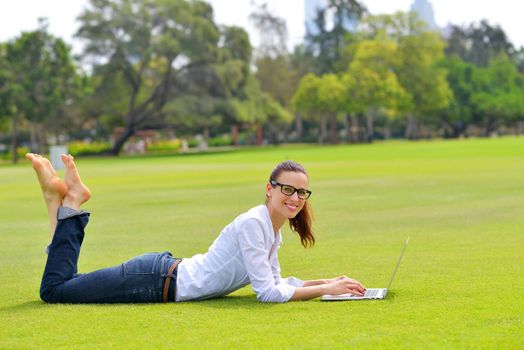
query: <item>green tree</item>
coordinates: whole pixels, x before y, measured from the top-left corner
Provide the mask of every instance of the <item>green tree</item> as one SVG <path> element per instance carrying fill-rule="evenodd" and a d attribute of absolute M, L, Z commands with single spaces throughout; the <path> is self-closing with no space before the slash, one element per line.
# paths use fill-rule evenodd
<path fill-rule="evenodd" d="M 464 60 L 472 63 L 480 67 L 486 67 L 490 64 L 491 60 L 495 59 L 499 54 L 503 53 L 510 57 L 517 59 L 517 53 L 515 49 L 503 29 L 497 25 L 490 25 L 487 20 L 483 20 L 478 23 L 471 23 L 468 27 L 452 26 L 451 33 L 448 39 L 448 44 L 446 50 L 446 56 L 456 55 L 460 57 Z"/>
<path fill-rule="evenodd" d="M 20 85 L 16 82 L 14 74 L 15 73 L 10 66 L 10 63 L 7 56 L 7 51 L 8 47 L 7 44 L 0 44 L 0 121 L 2 124 L 7 121 L 11 120 L 11 148 L 15 151 L 17 147 L 18 119 L 18 115 L 16 107 L 16 97 L 21 91 Z M 13 163 L 17 162 L 17 156 L 16 152 L 13 152 Z"/>
<path fill-rule="evenodd" d="M 386 33 L 388 37 L 397 43 L 398 48 L 395 60 L 395 65 L 392 69 L 405 92 L 410 96 L 410 108 L 405 111 L 406 120 L 405 137 L 410 138 L 418 138 L 418 125 L 422 122 L 433 122 L 439 112 L 446 108 L 452 99 L 452 94 L 446 79 L 446 70 L 436 64 L 444 57 L 444 49 L 445 43 L 441 38 L 439 33 L 429 31 L 426 24 L 418 19 L 417 14 L 398 12 L 392 15 L 367 16 L 360 27 L 361 31 L 357 34 L 360 38 L 371 39 Z"/>
<path fill-rule="evenodd" d="M 351 24 L 355 25 L 367 12 L 366 7 L 360 2 L 356 0 L 328 0 L 323 8 L 318 9 L 314 22 L 314 28 L 307 28 L 306 40 L 308 45 L 308 50 L 314 55 L 315 59 L 316 73 L 320 75 L 326 73 L 333 73 L 343 71 L 347 66 L 347 62 L 340 63 L 343 51 L 349 43 L 355 40 L 354 36 L 348 31 L 347 25 Z"/>
<path fill-rule="evenodd" d="M 70 49 L 62 39 L 54 37 L 47 32 L 47 25 L 46 21 L 41 21 L 39 30 L 23 33 L 17 38 L 7 43 L 4 48 L 3 69 L 2 86 L 3 112 L 12 118 L 12 132 L 13 136 L 12 149 L 16 149 L 17 143 L 16 136 L 19 122 L 24 119 L 30 123 L 33 147 L 37 146 L 37 151 L 43 153 L 47 135 L 46 128 L 56 134 L 62 130 L 66 117 L 66 108 L 75 92 L 78 80 L 77 68 L 71 56 Z M 16 161 L 16 152 L 13 152 L 13 161 Z"/>
<path fill-rule="evenodd" d="M 518 73 L 516 66 L 508 57 L 503 54 L 493 60 L 490 66 L 479 69 L 475 77 L 475 92 L 471 95 L 471 100 L 473 107 L 481 122 L 485 127 L 485 135 L 489 136 L 502 124 L 509 124 L 523 119 L 524 113 L 524 77 Z"/>
<path fill-rule="evenodd" d="M 164 120 L 169 112 L 165 108 L 168 101 L 183 94 L 189 82 L 196 76 L 201 76 L 208 66 L 217 60 L 217 45 L 220 35 L 219 31 L 213 20 L 213 12 L 210 5 L 202 1 L 172 0 L 174 1 L 154 0 L 146 2 L 135 0 L 92 0 L 79 18 L 81 26 L 76 36 L 85 40 L 84 58 L 92 60 L 96 72 L 102 76 L 100 89 L 111 89 L 116 83 L 118 88 L 124 87 L 125 91 L 121 93 L 117 110 L 106 112 L 116 114 L 126 129 L 115 142 L 112 153 L 118 154 L 126 140 L 137 130 L 148 125 L 158 125 Z"/>
<path fill-rule="evenodd" d="M 330 143 L 337 143 L 337 115 L 344 110 L 344 106 L 346 94 L 346 89 L 336 74 L 326 74 L 320 77 L 315 76 L 313 73 L 309 73 L 301 79 L 299 86 L 292 100 L 293 109 L 298 112 L 303 113 L 307 120 L 318 122 L 319 126 L 318 135 L 318 142 L 322 144 L 326 142 L 328 137 L 328 123 L 330 126 Z"/>
<path fill-rule="evenodd" d="M 409 35 L 404 37 L 399 40 L 399 53 L 400 63 L 397 72 L 401 84 L 404 88 L 412 97 L 413 112 L 408 114 L 406 132 L 406 138 L 418 138 L 418 131 L 417 127 L 419 122 L 423 122 L 435 117 L 439 111 L 447 108 L 453 97 L 452 92 L 447 81 L 445 69 L 438 67 L 437 63 L 443 58 L 444 41 L 435 33 L 431 32 L 424 32 L 418 35 Z"/>
<path fill-rule="evenodd" d="M 450 137 L 455 138 L 465 134 L 465 132 L 469 125 L 475 122 L 476 115 L 472 100 L 472 97 L 475 93 L 475 81 L 477 80 L 478 68 L 472 63 L 466 62 L 457 56 L 453 56 L 445 59 L 438 64 L 447 71 L 447 78 L 449 85 L 453 92 L 454 97 L 447 108 L 440 113 L 440 117 L 442 122 L 445 133 L 445 137 Z"/>
<path fill-rule="evenodd" d="M 290 114 L 285 109 L 290 107 L 290 102 L 298 83 L 297 72 L 290 62 L 287 47 L 287 40 L 288 36 L 286 23 L 284 19 L 275 15 L 266 4 L 256 6 L 255 10 L 250 14 L 250 18 L 255 27 L 258 31 L 260 39 L 259 47 L 256 49 L 255 58 L 256 71 L 255 76 L 259 80 L 262 91 L 266 94 L 263 98 L 265 109 L 268 113 L 267 118 L 268 129 L 270 130 L 270 139 L 273 144 L 278 143 L 278 131 L 286 128 L 286 123 L 290 122 Z"/>
<path fill-rule="evenodd" d="M 249 67 L 252 53 L 252 49 L 247 32 L 243 28 L 232 26 L 225 26 L 220 28 L 221 46 L 217 47 L 217 59 L 208 65 L 200 67 L 197 74 L 186 77 L 183 88 L 178 96 L 166 104 L 167 122 L 170 124 L 192 129 L 204 129 L 204 136 L 207 140 L 211 129 L 224 125 L 235 125 L 244 122 L 243 116 L 235 113 L 233 101 L 242 101 L 250 98 L 246 92 L 249 86 L 251 72 Z"/>
<path fill-rule="evenodd" d="M 320 84 L 319 79 L 314 73 L 309 73 L 302 77 L 291 101 L 292 110 L 299 114 L 306 120 L 311 120 L 315 122 L 319 122 L 318 117 L 319 113 L 317 103 L 318 89 Z"/>
<path fill-rule="evenodd" d="M 361 41 L 357 44 L 354 58 L 348 68 L 343 80 L 347 88 L 348 97 L 347 102 L 347 109 L 349 113 L 364 114 L 366 118 L 366 138 L 368 142 L 373 141 L 374 133 L 374 120 L 379 112 L 386 111 L 388 115 L 396 115 L 400 111 L 405 111 L 411 103 L 411 97 L 401 85 L 395 73 L 395 69 L 398 65 L 397 58 L 399 54 L 397 43 L 383 34 L 379 34 L 374 39 Z"/>
<path fill-rule="evenodd" d="M 334 144 L 338 142 L 338 122 L 337 118 L 344 110 L 345 99 L 347 95 L 346 88 L 337 75 L 333 74 L 324 74 L 320 79 L 319 83 L 317 101 L 317 110 L 321 111 L 320 120 L 320 124 L 319 143 L 324 143 L 328 133 L 327 128 L 329 123 L 329 139 L 330 143 Z"/>

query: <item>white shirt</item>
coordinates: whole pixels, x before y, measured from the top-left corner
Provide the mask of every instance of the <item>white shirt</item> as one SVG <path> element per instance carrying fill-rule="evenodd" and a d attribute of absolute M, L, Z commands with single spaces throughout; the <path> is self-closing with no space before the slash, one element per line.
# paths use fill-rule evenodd
<path fill-rule="evenodd" d="M 176 301 L 199 300 L 207 299 L 226 295 L 250 283 L 260 302 L 285 302 L 290 300 L 296 288 L 304 285 L 303 281 L 293 277 L 281 279 L 277 251 L 282 242 L 280 229 L 275 236 L 268 209 L 265 205 L 259 205 L 240 215 L 235 220 L 225 227 L 206 253 L 183 259 L 178 266 L 176 297 Z"/>

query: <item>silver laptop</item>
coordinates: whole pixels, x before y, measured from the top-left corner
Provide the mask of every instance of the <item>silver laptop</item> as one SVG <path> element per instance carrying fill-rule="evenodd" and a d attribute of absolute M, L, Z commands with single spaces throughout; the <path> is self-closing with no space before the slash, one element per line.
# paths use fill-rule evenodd
<path fill-rule="evenodd" d="M 321 299 L 323 301 L 330 301 L 353 300 L 366 300 L 385 299 L 387 293 L 390 288 L 398 268 L 400 264 L 409 240 L 409 236 L 406 240 L 400 256 L 391 278 L 389 284 L 387 288 L 370 288 L 366 289 L 366 293 L 362 296 L 358 296 L 353 294 L 329 295 L 323 295 Z"/>

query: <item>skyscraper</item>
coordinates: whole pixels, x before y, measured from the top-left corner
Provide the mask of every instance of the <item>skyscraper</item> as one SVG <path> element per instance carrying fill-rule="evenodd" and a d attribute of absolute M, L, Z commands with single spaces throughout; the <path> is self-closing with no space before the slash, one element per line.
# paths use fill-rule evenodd
<path fill-rule="evenodd" d="M 439 28 L 435 21 L 434 11 L 431 3 L 427 0 L 415 0 L 411 6 L 411 11 L 417 13 L 420 19 L 427 23 L 429 30 L 439 30 Z"/>

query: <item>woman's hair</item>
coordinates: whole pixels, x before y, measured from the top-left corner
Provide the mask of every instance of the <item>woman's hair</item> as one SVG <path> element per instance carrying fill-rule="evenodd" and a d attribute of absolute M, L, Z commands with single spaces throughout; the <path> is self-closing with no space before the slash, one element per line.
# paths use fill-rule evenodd
<path fill-rule="evenodd" d="M 308 201 L 306 200 L 302 210 L 293 218 L 288 220 L 291 230 L 297 232 L 300 237 L 302 245 L 307 248 L 313 246 L 315 242 L 315 239 L 312 230 L 312 212 Z M 287 160 L 278 164 L 272 172 L 269 178 L 269 182 L 273 181 L 277 181 L 278 176 L 283 172 L 299 172 L 308 176 L 306 171 L 303 166 L 291 160 Z"/>

